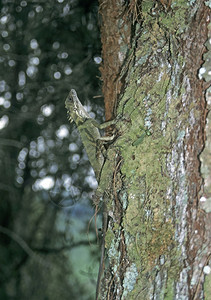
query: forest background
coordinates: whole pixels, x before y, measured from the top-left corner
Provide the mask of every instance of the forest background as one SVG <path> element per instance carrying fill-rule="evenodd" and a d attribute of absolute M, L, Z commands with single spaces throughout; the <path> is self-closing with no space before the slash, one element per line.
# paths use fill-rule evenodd
<path fill-rule="evenodd" d="M 93 170 L 90 165 L 74 124 L 68 123 L 64 102 L 67 95 L 71 88 L 75 88 L 90 114 L 101 122 L 104 114 L 99 69 L 101 48 L 98 24 L 98 1 L 75 0 L 71 1 L 61 0 L 41 1 L 16 1 L 2 0 L 0 6 L 0 269 L 0 299 L 80 299 L 93 299 L 95 291 L 99 257 L 100 257 L 99 244 L 96 238 L 94 222 L 88 224 L 94 213 L 91 201 L 92 194 L 97 185 Z"/>

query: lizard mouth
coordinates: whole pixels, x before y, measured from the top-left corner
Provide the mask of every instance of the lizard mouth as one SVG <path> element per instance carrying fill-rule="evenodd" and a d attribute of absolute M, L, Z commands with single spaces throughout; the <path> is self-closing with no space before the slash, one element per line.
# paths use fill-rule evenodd
<path fill-rule="evenodd" d="M 67 117 L 70 123 L 74 122 L 73 121 L 73 118 L 71 117 L 71 113 L 69 108 L 67 104 L 68 103 L 64 103 L 67 105 L 65 105 L 67 110 Z"/>
<path fill-rule="evenodd" d="M 72 108 L 71 110 L 72 105 L 72 101 L 70 99 L 66 99 L 65 104 L 65 106 L 67 110 L 67 115 L 68 119 L 70 122 L 71 124 L 74 120 L 72 116 L 71 117 L 71 112 Z M 75 111 L 76 110 L 75 106 L 74 104 L 73 111 Z"/>
<path fill-rule="evenodd" d="M 72 104 L 70 100 L 66 100 L 65 106 L 66 106 L 67 111 L 68 119 L 70 122 L 71 124 L 74 120 L 74 118 L 72 116 L 72 112 L 73 112 L 78 116 L 80 117 L 80 112 L 79 114 L 80 109 L 78 108 L 77 107 L 76 103 L 74 103 L 74 105 L 71 110 L 69 106 L 71 104 L 72 106 Z"/>

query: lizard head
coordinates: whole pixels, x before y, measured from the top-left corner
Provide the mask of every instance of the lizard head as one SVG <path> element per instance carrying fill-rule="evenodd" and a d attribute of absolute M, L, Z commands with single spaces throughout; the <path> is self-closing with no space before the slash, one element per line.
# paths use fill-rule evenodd
<path fill-rule="evenodd" d="M 77 96 L 77 94 L 75 90 L 73 89 L 72 88 L 65 102 L 65 106 L 68 112 L 68 117 L 70 122 L 74 121 L 77 124 L 82 123 L 87 119 L 91 118 L 90 116 L 81 103 Z"/>

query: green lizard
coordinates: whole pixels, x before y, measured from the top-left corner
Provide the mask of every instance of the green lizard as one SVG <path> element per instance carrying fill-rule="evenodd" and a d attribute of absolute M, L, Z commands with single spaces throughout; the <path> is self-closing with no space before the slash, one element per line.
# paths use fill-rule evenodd
<path fill-rule="evenodd" d="M 103 151 L 99 151 L 99 147 L 98 143 L 101 139 L 101 141 L 112 141 L 114 136 L 101 137 L 99 129 L 104 129 L 109 126 L 114 124 L 114 120 L 110 121 L 100 124 L 94 119 L 90 116 L 83 106 L 78 98 L 75 90 L 73 88 L 66 99 L 65 103 L 68 113 L 70 122 L 74 121 L 80 134 L 83 144 L 87 153 L 88 158 L 94 170 L 97 180 L 99 181 L 101 170 L 104 163 L 104 158 Z"/>
<path fill-rule="evenodd" d="M 72 88 L 65 102 L 66 107 L 68 112 L 70 122 L 74 121 L 80 134 L 82 141 L 87 153 L 90 162 L 94 170 L 97 179 L 99 184 L 102 168 L 104 164 L 105 159 L 104 155 L 105 147 L 103 151 L 99 151 L 98 140 L 107 141 L 112 141 L 114 137 L 113 136 L 101 137 L 99 129 L 103 129 L 115 123 L 114 120 L 106 122 L 100 125 L 97 121 L 92 118 L 85 109 L 78 98 L 75 90 Z M 107 229 L 108 221 L 108 215 L 106 207 L 106 203 L 104 203 L 103 214 L 103 226 L 101 252 L 101 257 L 98 276 L 97 282 L 96 295 L 96 300 L 98 300 L 102 274 L 104 269 L 105 243 L 105 237 Z M 104 191 L 101 192 L 104 193 Z"/>

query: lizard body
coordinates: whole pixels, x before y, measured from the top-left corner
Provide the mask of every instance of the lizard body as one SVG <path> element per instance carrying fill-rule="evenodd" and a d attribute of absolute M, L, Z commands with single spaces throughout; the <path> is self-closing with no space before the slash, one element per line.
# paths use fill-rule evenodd
<path fill-rule="evenodd" d="M 72 89 L 69 94 L 65 102 L 66 107 L 69 115 L 69 119 L 71 122 L 74 121 L 78 129 L 84 146 L 87 153 L 87 155 L 96 175 L 97 179 L 99 179 L 101 169 L 104 162 L 104 156 L 100 153 L 97 159 L 97 152 L 96 154 L 97 147 L 96 142 L 101 138 L 100 133 L 95 120 L 90 116 L 81 103 L 77 96 L 76 91 Z"/>
<path fill-rule="evenodd" d="M 101 171 L 104 164 L 105 159 L 102 151 L 97 151 L 98 145 L 99 140 L 109 141 L 113 140 L 113 136 L 111 137 L 101 137 L 99 129 L 103 129 L 115 123 L 114 120 L 106 122 L 107 123 L 100 124 L 90 116 L 83 106 L 78 98 L 75 90 L 72 88 L 65 102 L 66 107 L 68 112 L 70 122 L 74 121 L 76 125 L 79 132 L 88 157 L 91 164 L 94 170 L 98 182 L 98 184 L 101 176 Z M 103 234 L 101 249 L 101 257 L 98 276 L 97 282 L 96 295 L 96 300 L 98 300 L 102 274 L 104 269 L 105 243 L 105 237 L 107 229 L 108 221 L 108 215 L 106 207 L 106 203 L 104 203 L 103 214 Z M 104 194 L 104 190 L 102 190 L 97 192 Z M 107 186 L 107 178 L 103 178 L 105 181 Z M 110 169 L 112 169 L 109 161 Z"/>
<path fill-rule="evenodd" d="M 65 102 L 65 106 L 68 112 L 70 122 L 74 121 L 78 129 L 89 160 L 94 170 L 97 179 L 99 182 L 100 174 L 101 170 L 104 163 L 104 156 L 102 151 L 97 151 L 99 147 L 97 146 L 99 140 L 107 141 L 111 141 L 114 137 L 101 137 L 99 129 L 103 129 L 115 123 L 113 120 L 102 124 L 100 124 L 94 119 L 90 116 L 83 106 L 78 98 L 75 90 L 72 88 Z"/>

